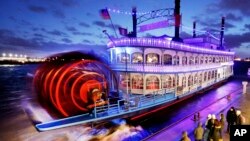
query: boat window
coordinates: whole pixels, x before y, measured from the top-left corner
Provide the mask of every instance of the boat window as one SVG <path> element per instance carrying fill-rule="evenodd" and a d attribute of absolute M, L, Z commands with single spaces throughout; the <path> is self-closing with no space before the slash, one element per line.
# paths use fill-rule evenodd
<path fill-rule="evenodd" d="M 208 57 L 205 57 L 205 62 L 207 65 L 208 61 Z"/>
<path fill-rule="evenodd" d="M 198 74 L 196 73 L 194 77 L 194 86 L 198 81 Z"/>
<path fill-rule="evenodd" d="M 199 57 L 197 55 L 195 58 L 195 64 L 199 64 Z"/>
<path fill-rule="evenodd" d="M 200 59 L 200 64 L 203 64 L 203 59 L 204 59 L 203 55 Z"/>
<path fill-rule="evenodd" d="M 211 72 L 209 70 L 208 75 L 208 82 L 210 80 L 211 76 Z"/>
<path fill-rule="evenodd" d="M 159 55 L 155 53 L 150 53 L 146 55 L 147 60 L 146 61 L 147 63 L 152 64 L 158 64 L 159 62 Z"/>
<path fill-rule="evenodd" d="M 179 75 L 176 75 L 176 85 L 179 86 L 179 77 L 180 79 Z M 175 82 L 175 81 L 174 80 L 174 82 Z"/>
<path fill-rule="evenodd" d="M 200 73 L 199 79 L 199 83 L 201 86 L 202 82 L 202 78 L 203 80 L 202 73 Z"/>
<path fill-rule="evenodd" d="M 143 63 L 143 54 L 139 52 L 135 52 L 137 53 L 133 53 L 132 56 L 132 63 Z"/>
<path fill-rule="evenodd" d="M 175 55 L 173 59 L 174 59 L 173 62 L 174 65 L 179 65 L 179 56 L 177 55 Z"/>
<path fill-rule="evenodd" d="M 185 87 L 186 87 L 186 78 L 187 77 L 183 76 L 182 81 L 182 86 Z"/>
<path fill-rule="evenodd" d="M 217 79 L 217 70 L 215 70 L 214 73 L 215 79 Z"/>
<path fill-rule="evenodd" d="M 204 75 L 204 81 L 207 81 L 207 72 L 205 72 Z"/>
<path fill-rule="evenodd" d="M 176 85 L 176 81 L 174 76 L 173 78 L 173 87 L 177 86 Z"/>
<path fill-rule="evenodd" d="M 129 75 L 126 75 L 126 73 L 121 73 L 120 76 L 120 87 L 123 88 L 127 88 L 127 85 L 129 89 L 130 87 Z"/>
<path fill-rule="evenodd" d="M 184 56 L 182 58 L 182 63 L 183 65 L 187 65 L 187 58 L 188 57 Z"/>
<path fill-rule="evenodd" d="M 146 89 L 159 89 L 159 80 L 157 76 L 149 76 L 148 78 L 147 76 L 146 83 Z"/>
<path fill-rule="evenodd" d="M 166 65 L 172 65 L 172 56 L 168 54 L 164 54 L 163 59 L 163 64 Z"/>
<path fill-rule="evenodd" d="M 124 63 L 127 62 L 125 61 L 130 62 L 130 54 L 126 53 L 128 54 L 122 53 L 121 53 L 117 55 L 117 62 L 120 63 Z"/>
<path fill-rule="evenodd" d="M 164 75 L 162 78 L 162 87 L 165 88 L 171 88 L 172 86 L 172 78 L 168 75 Z"/>
<path fill-rule="evenodd" d="M 189 63 L 190 65 L 194 64 L 194 57 L 192 55 L 189 59 Z"/>
<path fill-rule="evenodd" d="M 215 57 L 215 62 L 218 63 L 219 62 L 219 58 L 217 57 Z"/>
<path fill-rule="evenodd" d="M 214 71 L 212 71 L 211 79 L 215 78 L 214 77 Z"/>
<path fill-rule="evenodd" d="M 212 63 L 212 57 L 209 57 L 209 63 Z"/>
<path fill-rule="evenodd" d="M 216 61 L 216 59 L 217 58 L 213 57 L 213 61 L 211 62 L 215 63 Z"/>
<path fill-rule="evenodd" d="M 191 75 L 189 75 L 188 80 L 188 86 L 192 86 L 193 84 L 193 76 Z"/>
<path fill-rule="evenodd" d="M 143 79 L 142 75 L 136 75 L 132 76 L 132 89 L 143 89 Z"/>

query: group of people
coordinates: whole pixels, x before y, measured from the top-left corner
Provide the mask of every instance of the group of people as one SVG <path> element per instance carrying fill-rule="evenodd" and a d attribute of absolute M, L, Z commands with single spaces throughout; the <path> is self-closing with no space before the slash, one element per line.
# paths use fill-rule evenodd
<path fill-rule="evenodd" d="M 230 126 L 233 125 L 242 125 L 245 121 L 244 117 L 241 115 L 241 111 L 239 110 L 235 110 L 234 106 L 233 108 L 232 106 L 227 112 L 226 119 L 223 113 L 221 113 L 219 118 L 217 119 L 215 115 L 213 114 L 209 114 L 205 123 L 205 127 L 204 129 L 201 122 L 199 122 L 197 127 L 195 128 L 194 133 L 195 141 L 222 141 L 222 134 L 224 130 L 226 120 L 227 122 L 227 131 L 229 134 L 230 130 Z M 189 137 L 188 138 L 188 134 L 185 130 L 182 135 L 181 141 L 191 141 Z"/>
<path fill-rule="evenodd" d="M 232 107 L 228 110 L 227 114 L 227 118 L 226 116 L 228 124 L 227 129 L 228 134 L 230 131 L 230 126 L 233 125 L 242 125 L 245 121 L 245 119 L 243 115 L 242 115 L 240 110 L 236 110 L 234 109 L 236 108 Z"/>

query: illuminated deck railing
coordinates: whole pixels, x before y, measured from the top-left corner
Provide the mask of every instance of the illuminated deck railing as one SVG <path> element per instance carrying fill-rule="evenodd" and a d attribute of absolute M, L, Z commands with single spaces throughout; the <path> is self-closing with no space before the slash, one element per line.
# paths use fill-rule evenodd
<path fill-rule="evenodd" d="M 171 49 L 187 51 L 191 52 L 202 53 L 214 54 L 221 55 L 234 55 L 234 52 L 222 51 L 221 50 L 209 49 L 204 48 L 201 46 L 196 46 L 188 44 L 176 42 L 173 41 L 168 39 L 164 39 L 146 38 L 121 38 L 119 39 L 114 39 L 107 44 L 107 45 L 109 48 L 120 47 L 154 47 L 159 48 L 159 47 L 163 48 L 167 48 Z"/>
<path fill-rule="evenodd" d="M 233 61 L 229 62 L 219 63 L 208 64 L 186 65 L 172 65 L 170 66 L 145 64 L 143 67 L 143 64 L 127 64 L 127 66 L 123 63 L 124 64 L 118 63 L 120 64 L 112 64 L 110 65 L 113 70 L 123 71 L 128 70 L 126 71 L 144 72 L 160 72 L 164 73 L 171 72 L 183 72 L 196 71 L 210 69 L 216 68 L 228 65 L 233 65 Z"/>

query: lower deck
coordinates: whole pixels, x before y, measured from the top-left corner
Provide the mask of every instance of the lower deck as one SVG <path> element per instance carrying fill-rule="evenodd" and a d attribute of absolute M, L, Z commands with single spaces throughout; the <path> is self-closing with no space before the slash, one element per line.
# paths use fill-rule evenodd
<path fill-rule="evenodd" d="M 175 89 L 163 89 L 156 91 L 154 91 L 150 94 L 145 95 L 141 95 L 129 94 L 126 99 L 117 100 L 116 102 L 110 102 L 106 105 L 100 106 L 99 107 L 95 106 L 94 110 L 90 113 L 80 115 L 51 121 L 37 124 L 36 127 L 39 131 L 45 131 L 70 126 L 87 123 L 94 123 L 103 121 L 108 120 L 119 117 L 124 117 L 124 118 L 143 114 L 151 112 L 149 111 L 155 110 L 159 108 L 166 107 L 170 104 L 172 103 L 181 101 L 186 98 L 193 95 L 194 93 L 204 89 L 208 88 L 213 85 L 227 79 L 228 78 L 223 78 L 225 79 L 218 79 L 212 83 L 212 82 L 204 87 L 198 86 L 200 87 L 194 87 L 188 91 L 180 95 L 177 94 Z"/>

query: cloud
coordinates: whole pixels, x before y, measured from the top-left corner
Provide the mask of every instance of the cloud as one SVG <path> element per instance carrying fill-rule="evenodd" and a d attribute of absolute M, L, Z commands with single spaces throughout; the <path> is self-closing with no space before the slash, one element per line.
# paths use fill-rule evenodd
<path fill-rule="evenodd" d="M 7 45 L 19 46 L 28 47 L 37 47 L 39 46 L 37 42 L 34 40 L 27 40 L 19 37 L 15 37 L 14 33 L 12 33 L 14 32 L 9 30 L 3 29 L 1 29 L 0 32 L 0 44 Z"/>
<path fill-rule="evenodd" d="M 78 30 L 74 27 L 70 26 L 71 27 L 66 27 L 67 30 L 71 32 L 74 32 Z"/>
<path fill-rule="evenodd" d="M 67 38 L 63 38 L 62 41 L 66 43 L 72 43 L 72 41 L 71 40 Z"/>
<path fill-rule="evenodd" d="M 226 20 L 233 21 L 242 21 L 242 17 L 234 15 L 233 13 L 228 13 L 225 17 Z"/>
<path fill-rule="evenodd" d="M 44 7 L 40 6 L 39 6 L 32 5 L 28 6 L 28 9 L 33 12 L 38 13 L 46 13 L 47 11 L 48 10 Z"/>
<path fill-rule="evenodd" d="M 233 34 L 225 35 L 226 46 L 227 45 L 229 45 L 229 48 L 239 48 L 242 44 L 246 43 L 250 43 L 250 32 L 247 32 L 239 35 L 237 34 Z"/>
<path fill-rule="evenodd" d="M 14 32 L 10 31 L 12 30 L 4 29 L 0 29 L 0 37 L 1 37 L 10 36 L 14 36 Z M 0 42 L 2 39 L 0 38 Z"/>
<path fill-rule="evenodd" d="M 44 38 L 48 38 L 42 34 L 38 33 L 37 33 L 32 34 L 36 37 Z"/>
<path fill-rule="evenodd" d="M 52 31 L 47 31 L 48 34 L 59 36 L 66 36 L 67 34 L 58 30 L 54 30 Z"/>
<path fill-rule="evenodd" d="M 64 19 L 66 17 L 63 11 L 59 9 L 56 9 L 52 10 L 52 13 L 54 17 Z"/>
<path fill-rule="evenodd" d="M 226 10 L 234 10 L 239 11 L 242 15 L 249 16 L 250 16 L 250 7 L 249 9 L 250 1 L 248 0 L 220 0 L 217 5 L 218 8 Z"/>
<path fill-rule="evenodd" d="M 101 27 L 105 27 L 107 25 L 102 21 L 94 21 L 93 24 L 98 26 Z"/>
<path fill-rule="evenodd" d="M 101 21 L 94 21 L 93 24 L 102 28 L 103 29 L 108 28 L 113 30 L 113 25 L 111 24 L 105 24 L 105 22 Z M 122 26 L 119 26 L 121 25 L 116 24 L 114 24 L 114 28 L 117 29 Z"/>
<path fill-rule="evenodd" d="M 245 24 L 244 26 L 249 32 L 250 28 L 250 24 Z"/>
<path fill-rule="evenodd" d="M 93 34 L 92 33 L 88 33 L 76 31 L 71 33 L 74 35 L 78 35 L 89 36 L 93 36 Z"/>
<path fill-rule="evenodd" d="M 22 37 L 15 37 L 15 35 L 13 31 L 5 29 L 0 29 L 0 51 L 5 52 L 11 52 L 22 53 L 24 52 L 28 54 L 26 55 L 33 56 L 42 57 L 62 52 L 78 50 L 84 50 L 88 51 L 91 49 L 98 51 L 98 52 L 107 53 L 105 45 L 91 45 L 93 42 L 89 40 L 83 40 L 86 42 L 79 43 L 75 43 L 73 44 L 71 40 L 67 38 L 62 38 L 63 43 L 59 43 L 50 41 L 43 41 L 44 37 L 43 35 L 38 33 L 34 34 L 35 37 L 30 39 L 26 39 Z"/>
<path fill-rule="evenodd" d="M 181 33 L 180 31 L 180 37 L 183 38 L 188 38 L 192 37 L 192 35 L 186 32 L 182 31 Z"/>
<path fill-rule="evenodd" d="M 94 42 L 86 39 L 85 40 L 84 38 L 83 43 L 88 43 L 86 44 L 92 43 Z"/>
<path fill-rule="evenodd" d="M 86 23 L 82 22 L 80 22 L 79 25 L 83 27 L 90 27 L 90 25 Z"/>
<path fill-rule="evenodd" d="M 78 5 L 77 1 L 73 0 L 62 0 L 60 1 L 63 6 L 68 7 L 74 7 Z"/>
<path fill-rule="evenodd" d="M 20 23 L 21 25 L 26 26 L 31 26 L 32 25 L 29 21 L 23 20 L 21 20 Z"/>
<path fill-rule="evenodd" d="M 196 19 L 196 21 L 199 27 L 199 25 L 201 25 L 205 28 L 202 29 L 209 31 L 214 32 L 219 32 L 220 30 L 221 25 L 221 21 L 217 19 L 213 18 L 203 18 L 205 19 L 199 18 L 201 19 Z M 235 24 L 234 26 L 233 24 L 229 22 L 225 22 L 225 30 L 229 30 L 231 28 L 235 28 Z"/>

